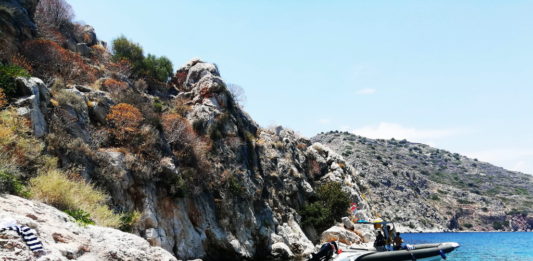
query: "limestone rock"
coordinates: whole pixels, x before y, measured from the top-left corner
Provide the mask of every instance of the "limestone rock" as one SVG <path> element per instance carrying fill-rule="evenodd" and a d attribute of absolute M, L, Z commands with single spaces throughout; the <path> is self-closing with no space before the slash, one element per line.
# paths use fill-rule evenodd
<path fill-rule="evenodd" d="M 91 50 L 86 43 L 77 43 L 76 46 L 76 52 L 80 54 L 82 56 L 88 57 L 91 53 Z"/>
<path fill-rule="evenodd" d="M 344 227 L 345 228 L 349 230 L 353 230 L 354 229 L 354 225 L 352 221 L 347 217 L 343 217 L 342 220 Z"/>
<path fill-rule="evenodd" d="M 327 230 L 322 233 L 321 238 L 321 242 L 328 242 L 333 240 L 341 242 L 347 245 L 358 244 L 363 242 L 362 238 L 357 234 L 355 232 L 351 231 L 339 226 L 333 226 Z"/>
<path fill-rule="evenodd" d="M 76 31 L 75 35 L 75 39 L 78 44 L 85 44 L 86 48 L 94 45 L 98 43 L 98 39 L 97 39 L 95 31 L 93 27 L 89 25 L 84 25 Z"/>
<path fill-rule="evenodd" d="M 19 87 L 17 91 L 19 94 L 26 95 L 30 95 L 23 98 L 17 101 L 16 104 L 20 106 L 27 106 L 30 110 L 29 114 L 31 121 L 33 132 L 36 137 L 42 137 L 47 133 L 48 129 L 47 123 L 44 117 L 43 111 L 46 112 L 47 104 L 50 97 L 49 91 L 44 84 L 40 79 L 34 77 L 28 78 L 23 77 L 19 77 L 16 79 L 18 87 Z"/>
<path fill-rule="evenodd" d="M 50 206 L 37 202 L 24 199 L 10 195 L 2 195 L 0 199 L 0 220 L 13 219 L 20 225 L 25 225 L 33 229 L 37 232 L 39 239 L 43 242 L 46 254 L 38 260 L 159 260 L 166 261 L 177 260 L 170 253 L 158 247 L 151 247 L 147 241 L 137 236 L 114 229 L 95 226 L 82 227 L 74 221 L 72 217 Z M 13 235 L 9 236 L 1 235 L 0 244 L 5 246 L 0 248 L 0 259 L 11 260 L 34 260 L 33 255 L 20 238 Z"/>

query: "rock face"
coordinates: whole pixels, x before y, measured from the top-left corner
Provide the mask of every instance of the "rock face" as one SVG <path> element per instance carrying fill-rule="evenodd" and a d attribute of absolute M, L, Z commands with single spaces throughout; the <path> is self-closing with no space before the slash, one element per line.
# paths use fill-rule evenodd
<path fill-rule="evenodd" d="M 37 137 L 42 137 L 46 134 L 48 129 L 46 121 L 43 114 L 47 112 L 47 105 L 50 98 L 50 94 L 47 87 L 45 85 L 40 79 L 34 77 L 28 78 L 20 77 L 16 79 L 18 87 L 17 91 L 19 96 L 23 96 L 15 102 L 18 107 L 19 114 L 23 115 L 28 114 L 31 121 L 34 134 Z"/>
<path fill-rule="evenodd" d="M 338 153 L 342 154 L 364 180 L 368 188 L 365 193 L 374 214 L 396 222 L 400 227 L 400 231 L 474 230 L 478 231 L 497 230 L 528 230 L 532 228 L 528 220 L 532 219 L 533 176 L 510 171 L 453 153 L 433 148 L 426 145 L 396 140 L 374 140 L 342 132 L 329 132 L 312 137 L 313 141 L 320 142 L 330 147 Z"/>
<path fill-rule="evenodd" d="M 146 240 L 138 236 L 113 229 L 94 226 L 83 227 L 78 224 L 68 215 L 54 208 L 44 204 L 9 195 L 1 195 L 0 200 L 0 220 L 8 219 L 15 220 L 18 224 L 27 226 L 35 230 L 44 245 L 46 254 L 37 260 L 60 260 L 156 260 L 166 261 L 177 260 L 170 253 L 158 247 L 151 247 Z M 0 260 L 36 260 L 36 258 L 16 233 L 10 232 L 0 233 Z"/>
<path fill-rule="evenodd" d="M 45 115 L 52 136 L 61 137 L 55 143 L 55 153 L 64 167 L 75 166 L 83 177 L 94 182 L 111 194 L 112 205 L 121 211 L 141 211 L 141 221 L 133 228 L 133 232 L 143 237 L 154 246 L 159 246 L 171 252 L 179 259 L 230 260 L 279 260 L 305 257 L 315 250 L 312 242 L 320 240 L 319 232 L 310 226 L 301 228 L 301 218 L 297 211 L 304 207 L 315 193 L 315 186 L 333 181 L 343 184 L 342 189 L 350 195 L 351 201 L 359 204 L 361 218 L 370 218 L 370 207 L 361 196 L 360 181 L 353 168 L 349 167 L 341 156 L 319 143 L 313 143 L 284 128 L 262 129 L 235 103 L 216 66 L 194 59 L 177 72 L 182 77 L 178 95 L 168 97 L 168 102 L 181 102 L 185 108 L 179 118 L 191 126 L 198 137 L 190 142 L 191 156 L 179 158 L 172 152 L 174 148 L 173 138 L 157 134 L 151 134 L 151 142 L 143 147 L 154 146 L 148 161 L 139 153 L 132 153 L 123 148 L 105 147 L 106 141 L 99 133 L 106 131 L 106 116 L 111 106 L 120 103 L 108 93 L 83 86 L 74 85 L 70 88 L 57 91 L 62 97 L 53 107 Z M 139 127 L 140 133 L 146 135 L 158 132 L 152 127 L 144 125 Z M 155 98 L 143 93 L 138 97 L 151 103 Z M 196 161 L 191 167 L 191 157 Z"/>
<path fill-rule="evenodd" d="M 22 1 L 18 0 L 2 0 L 0 3 L 0 43 L 2 44 L 2 48 L 11 49 L 11 50 L 16 49 L 21 41 L 32 39 L 36 33 L 36 27 L 32 17 L 38 2 L 38 0 L 26 0 Z"/>

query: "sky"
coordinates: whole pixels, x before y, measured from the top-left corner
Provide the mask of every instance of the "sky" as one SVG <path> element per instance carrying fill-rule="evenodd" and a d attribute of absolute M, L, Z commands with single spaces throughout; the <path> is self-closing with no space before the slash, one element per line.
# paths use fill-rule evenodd
<path fill-rule="evenodd" d="M 517 171 L 533 174 L 533 1 L 489 0 L 447 1 L 314 0 L 241 0 L 192 0 L 188 1 L 176 0 L 147 1 L 141 0 L 67 0 L 75 10 L 77 20 L 93 26 L 99 39 L 109 42 L 121 35 L 141 44 L 145 52 L 168 57 L 176 69 L 194 57 L 217 64 L 225 81 L 243 87 L 246 97 L 244 109 L 263 127 L 280 125 L 291 128 L 307 138 L 328 130 L 341 130 L 372 138 L 395 138 L 424 143 Z"/>

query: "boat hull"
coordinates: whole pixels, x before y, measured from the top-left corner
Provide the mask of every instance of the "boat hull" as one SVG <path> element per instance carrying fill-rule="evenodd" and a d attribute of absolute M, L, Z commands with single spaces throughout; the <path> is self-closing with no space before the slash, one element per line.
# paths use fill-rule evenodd
<path fill-rule="evenodd" d="M 446 254 L 456 249 L 460 245 L 456 243 L 451 242 L 447 243 L 414 245 L 414 249 L 410 250 L 400 250 L 392 251 L 357 253 L 344 253 L 334 260 L 343 261 L 410 261 L 415 260 L 419 261 L 424 260 L 441 260 L 441 254 Z"/>

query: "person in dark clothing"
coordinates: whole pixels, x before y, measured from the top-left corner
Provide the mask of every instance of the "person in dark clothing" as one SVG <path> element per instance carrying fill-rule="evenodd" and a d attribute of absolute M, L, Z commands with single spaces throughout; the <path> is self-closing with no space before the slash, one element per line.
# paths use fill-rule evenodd
<path fill-rule="evenodd" d="M 338 252 L 338 247 L 336 242 L 335 241 L 331 241 L 326 243 L 322 245 L 320 249 L 316 254 L 312 254 L 310 261 L 317 261 L 322 260 L 323 257 L 325 261 L 332 259 L 333 254 Z"/>
<path fill-rule="evenodd" d="M 400 233 L 398 232 L 397 232 L 393 242 L 394 244 L 394 250 L 398 250 L 401 249 L 402 243 L 403 243 L 403 239 L 400 237 Z"/>
<path fill-rule="evenodd" d="M 376 239 L 374 243 L 374 247 L 378 250 L 383 250 L 383 249 L 385 245 L 385 240 L 383 234 L 379 230 L 377 237 L 376 235 Z"/>

